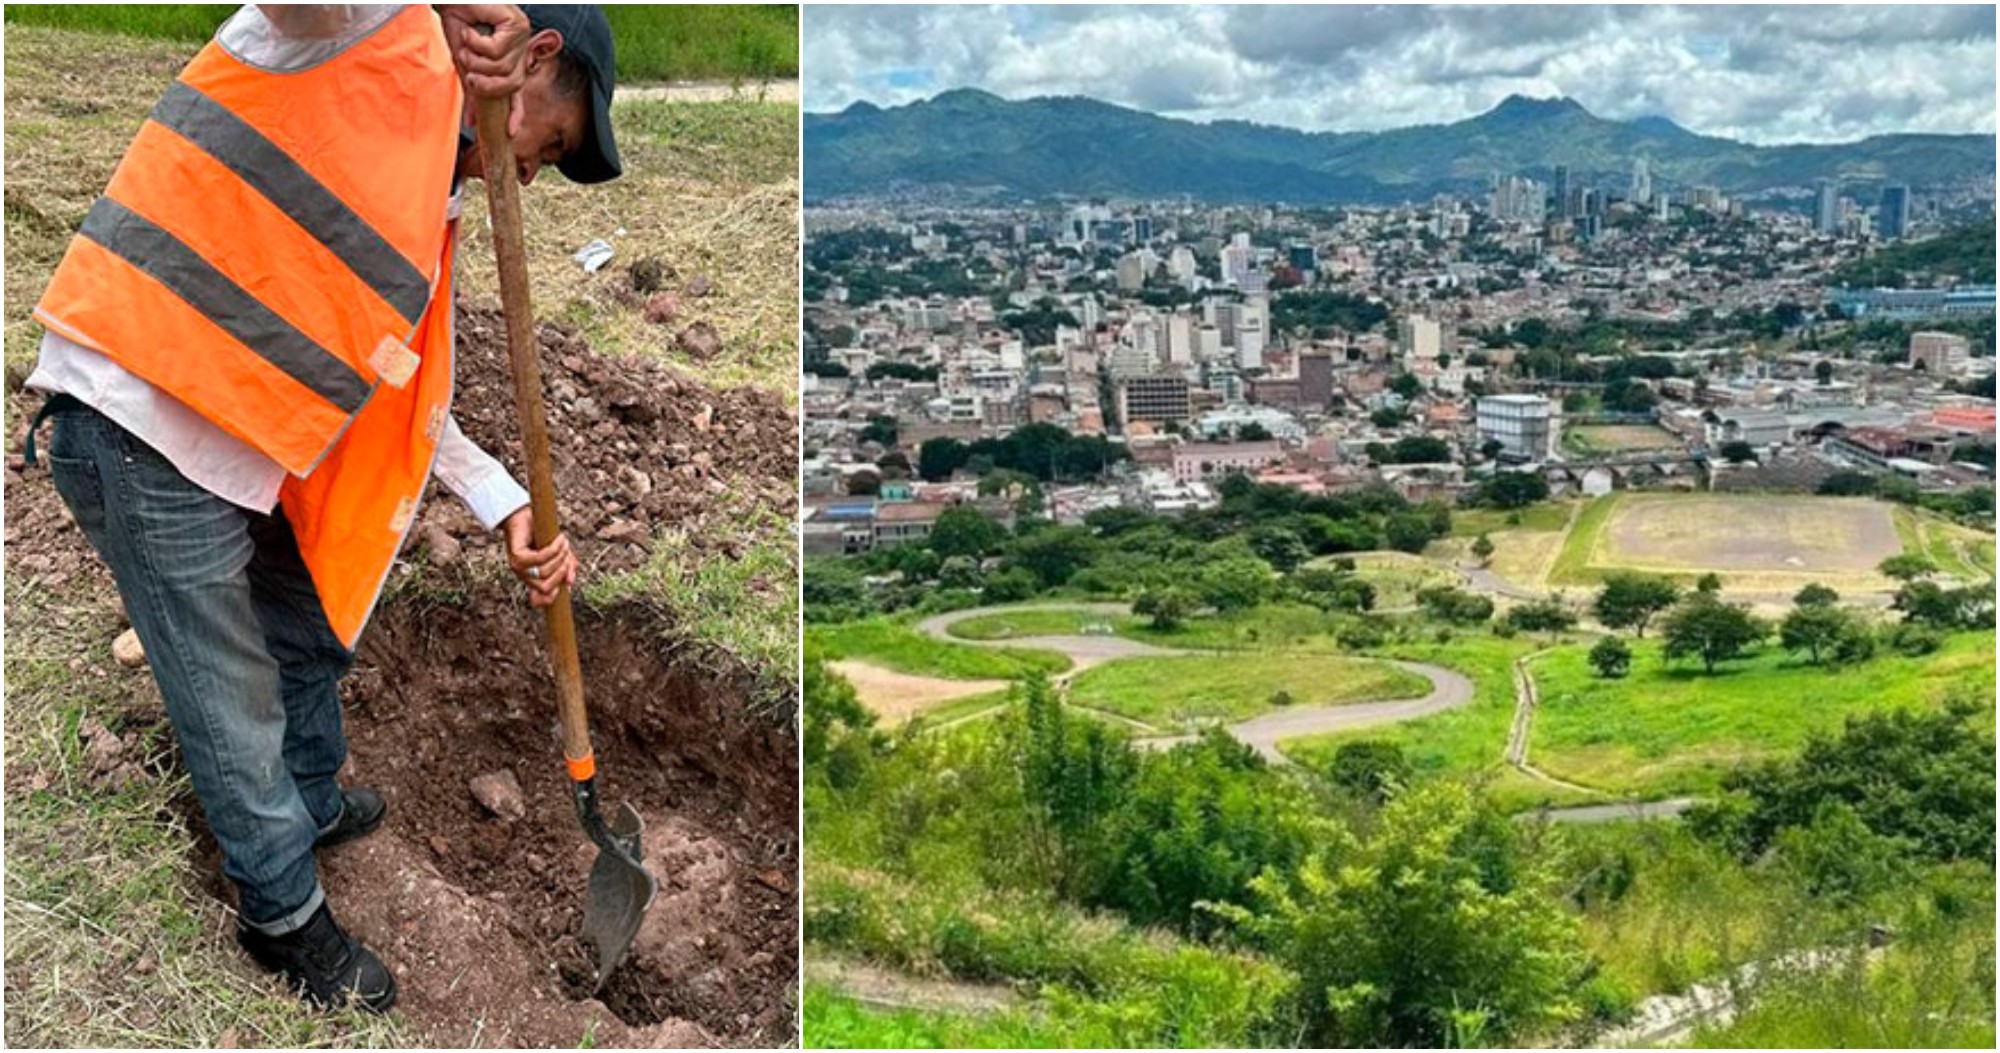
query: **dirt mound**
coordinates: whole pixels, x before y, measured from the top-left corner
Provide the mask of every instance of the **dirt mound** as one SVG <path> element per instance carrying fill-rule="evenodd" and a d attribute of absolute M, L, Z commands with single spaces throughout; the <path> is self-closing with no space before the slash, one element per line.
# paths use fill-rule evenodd
<path fill-rule="evenodd" d="M 398 1012 L 422 1041 L 442 1046 L 788 1046 L 796 1040 L 798 810 L 796 742 L 789 727 L 750 706 L 758 674 L 678 645 L 663 613 L 638 604 L 579 611 L 579 635 L 604 799 L 631 803 L 647 820 L 646 863 L 660 881 L 659 894 L 627 962 L 595 996 L 579 932 L 586 874 L 594 851 L 578 828 L 560 758 L 541 624 L 502 569 L 500 548 L 449 495 L 432 492 L 411 543 L 426 563 L 421 588 L 393 587 L 363 639 L 356 668 L 344 684 L 353 779 L 380 788 L 392 809 L 382 831 L 322 856 L 322 876 L 341 920 L 396 969 L 402 989 Z M 671 530 L 718 554 L 734 543 L 728 521 L 747 503 L 791 513 L 796 499 L 795 424 L 778 396 L 747 390 L 716 392 L 654 361 L 596 356 L 573 331 L 545 324 L 539 334 L 563 518 L 590 575 L 642 564 L 658 530 Z M 109 579 L 40 469 L 8 457 L 5 511 L 8 570 L 51 590 Z M 498 312 L 461 309 L 455 413 L 465 432 L 520 474 L 518 434 Z M 503 820 L 475 800 L 471 780 L 504 770 L 518 778 L 524 815 Z M 216 894 L 230 896 L 212 840 L 194 849 Z M 17 396 L 13 449 L 41 397 Z"/>
<path fill-rule="evenodd" d="M 737 541 L 726 521 L 754 504 L 791 516 L 796 503 L 797 420 L 776 394 L 756 389 L 710 390 L 656 358 L 598 356 L 573 329 L 545 322 L 537 329 L 560 516 L 589 573 L 628 570 L 644 562 L 660 527 L 684 527 L 691 544 L 728 552 Z M 454 415 L 471 440 L 503 460 L 519 480 L 526 481 L 502 318 L 496 310 L 460 307 Z M 495 543 L 452 498 L 433 492 L 420 519 L 475 549 Z M 699 529 L 715 518 L 716 530 Z"/>

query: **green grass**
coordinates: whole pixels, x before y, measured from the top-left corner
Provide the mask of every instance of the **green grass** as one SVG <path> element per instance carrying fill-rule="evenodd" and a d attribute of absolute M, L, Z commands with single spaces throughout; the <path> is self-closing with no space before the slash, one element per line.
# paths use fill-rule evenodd
<path fill-rule="evenodd" d="M 1034 1013 L 1011 1009 L 975 1014 L 937 1010 L 885 1009 L 865 1005 L 825 985 L 807 984 L 804 1000 L 805 1048 L 947 1049 L 952 1048 L 1091 1048 L 1110 1044 L 1107 1035 L 1090 1035 L 1057 1025 Z"/>
<path fill-rule="evenodd" d="M 1545 502 L 1514 511 L 1488 508 L 1453 509 L 1451 536 L 1468 538 L 1510 531 L 1553 532 L 1565 529 L 1572 507 L 1565 502 Z"/>
<path fill-rule="evenodd" d="M 1934 516 L 1899 505 L 1896 512 L 1899 535 L 1904 539 L 1905 552 L 1920 552 L 1944 573 L 1968 582 L 1985 581 L 1993 576 L 1992 560 L 1993 540 Z"/>
<path fill-rule="evenodd" d="M 118 599 L 109 589 L 71 584 L 60 594 L 40 587 L 23 574 L 8 574 L 5 734 L 7 1037 L 10 1045 L 202 1047 L 231 1044 L 291 1047 L 409 1044 L 396 1020 L 308 1010 L 271 979 L 246 966 L 233 942 L 233 913 L 204 889 L 185 820 L 186 776 L 169 764 L 170 732 L 144 670 L 127 670 L 112 661 L 108 647 L 119 626 Z M 77 732 L 85 718 L 100 722 L 121 736 L 142 772 L 122 786 L 90 768 Z"/>
<path fill-rule="evenodd" d="M 1373 653 L 1388 657 L 1427 662 L 1458 671 L 1474 683 L 1474 701 L 1467 706 L 1399 724 L 1284 740 L 1279 749 L 1300 765 L 1322 770 L 1342 743 L 1362 739 L 1385 740 L 1400 745 L 1420 776 L 1467 775 L 1487 779 L 1487 791 L 1502 808 L 1516 812 L 1542 806 L 1592 803 L 1595 799 L 1532 779 L 1503 763 L 1515 702 L 1511 670 L 1512 660 L 1546 646 L 1539 637 L 1506 639 L 1486 633 L 1462 633 L 1444 644 L 1433 641 L 1393 643 Z"/>
<path fill-rule="evenodd" d="M 1618 498 L 1615 493 L 1592 499 L 1585 507 L 1566 536 L 1548 577 L 1550 585 L 1597 584 L 1602 578 L 1602 570 L 1592 566 L 1592 552 L 1597 538 L 1615 508 Z"/>
<path fill-rule="evenodd" d="M 1385 663 L 1342 657 L 1283 653 L 1234 656 L 1201 656 L 1125 659 L 1092 668 L 1078 675 L 1071 685 L 1070 700 L 1080 705 L 1112 712 L 1164 728 L 1218 720 L 1237 721 L 1282 707 L 1272 700 L 1280 693 L 1290 697 L 1290 705 L 1320 705 L 1420 697 L 1429 691 L 1429 681 Z"/>
<path fill-rule="evenodd" d="M 663 148 L 647 169 L 650 174 L 728 184 L 778 183 L 798 177 L 798 109 L 794 104 L 762 101 L 753 96 L 699 103 L 646 99 L 616 104 L 613 113 L 622 154 L 627 142 L 642 142 Z"/>
<path fill-rule="evenodd" d="M 1171 630 L 1159 630 L 1138 619 L 1121 627 L 1121 635 L 1162 646 L 1202 650 L 1284 650 L 1335 653 L 1341 650 L 1333 635 L 1353 617 L 1331 614 L 1310 606 L 1291 604 L 1268 604 L 1245 610 L 1192 619 Z"/>
<path fill-rule="evenodd" d="M 922 720 L 933 727 L 996 710 L 1009 700 L 1012 691 L 997 691 L 963 697 L 925 710 L 920 714 Z"/>
<path fill-rule="evenodd" d="M 789 520 L 770 510 L 754 507 L 735 509 L 726 516 L 739 531 L 740 544 L 718 554 L 693 546 L 686 526 L 669 529 L 656 540 L 653 555 L 644 567 L 629 573 L 602 577 L 585 583 L 580 598 L 588 604 L 637 603 L 662 609 L 679 637 L 721 649 L 754 670 L 760 679 L 759 703 L 781 714 L 793 714 L 797 703 L 799 597 L 797 585 L 796 545 Z"/>
<path fill-rule="evenodd" d="M 1062 673 L 1070 667 L 1069 658 L 1054 652 L 1023 649 L 977 647 L 947 643 L 917 631 L 907 619 L 875 618 L 833 625 L 816 625 L 808 628 L 809 641 L 823 648 L 827 658 L 867 661 L 906 674 L 968 680 L 1020 678 L 1037 669 L 1049 673 Z"/>
<path fill-rule="evenodd" d="M 798 17 L 796 5 L 607 5 L 606 14 L 613 33 L 620 82 L 702 79 L 763 79 L 796 77 L 798 70 Z M 125 4 L 83 5 L 33 4 L 6 6 L 6 23 L 188 42 L 204 42 L 238 7 L 234 5 L 147 5 Z"/>
<path fill-rule="evenodd" d="M 1995 950 L 1990 924 L 1983 936 L 1968 934 L 1945 940 L 1928 940 L 1921 946 L 1893 945 L 1875 962 L 1854 958 L 1816 972 L 1798 972 L 1756 985 L 1744 998 L 1750 1004 L 1726 1026 L 1698 1029 L 1687 1044 L 1694 1048 L 1842 1049 L 1846 1048 L 1993 1049 L 1996 1041 L 1992 966 Z"/>
<path fill-rule="evenodd" d="M 1699 662 L 1664 663 L 1656 640 L 1636 642 L 1632 675 L 1618 681 L 1599 678 L 1587 667 L 1585 647 L 1572 645 L 1531 664 L 1541 697 L 1530 749 L 1530 761 L 1550 774 L 1615 794 L 1652 797 L 1713 792 L 1726 772 L 1742 763 L 1798 748 L 1812 731 L 1832 731 L 1850 714 L 1908 705 L 1934 705 L 1953 692 L 1991 695 L 1995 667 L 1994 632 L 1957 634 L 1938 653 L 1913 659 L 1890 653 L 1858 666 L 1836 669 L 1812 667 L 1771 645 L 1744 661 L 1723 663 L 1715 676 L 1701 674 Z"/>
<path fill-rule="evenodd" d="M 1392 610 L 1415 605 L 1417 591 L 1427 588 L 1458 585 L 1461 580 L 1455 571 L 1419 556 L 1395 551 L 1358 553 L 1352 557 L 1356 564 L 1356 575 L 1376 588 L 1375 609 Z"/>
<path fill-rule="evenodd" d="M 1041 609 L 1028 608 L 968 618 L 951 624 L 946 631 L 952 636 L 968 640 L 987 641 L 1037 636 L 1078 636 L 1097 626 L 1111 626 L 1115 631 L 1123 632 L 1139 624 L 1141 620 L 1126 616 L 1095 613 L 1073 609 Z"/>

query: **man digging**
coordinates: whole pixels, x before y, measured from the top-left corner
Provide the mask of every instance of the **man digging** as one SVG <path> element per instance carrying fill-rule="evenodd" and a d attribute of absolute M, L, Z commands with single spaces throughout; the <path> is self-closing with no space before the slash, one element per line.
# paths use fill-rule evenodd
<path fill-rule="evenodd" d="M 527 493 L 452 421 L 452 262 L 462 180 L 484 175 L 470 114 L 477 98 L 511 97 L 511 137 L 523 185 L 549 164 L 577 183 L 605 182 L 621 173 L 609 115 L 615 58 L 607 21 L 594 5 L 247 6 L 235 14 L 168 88 L 87 217 L 34 313 L 47 330 L 29 386 L 51 395 L 35 422 L 54 420 L 47 455 L 56 488 L 112 574 L 160 689 L 196 792 L 239 894 L 239 942 L 260 965 L 280 973 L 309 1001 L 387 1010 L 397 992 L 388 968 L 335 922 L 318 880 L 313 852 L 372 832 L 386 812 L 379 793 L 334 781 L 347 755 L 337 689 L 432 472 L 489 528 L 503 532 L 509 564 L 539 607 L 575 578 L 577 564 L 566 537 L 533 547 Z"/>

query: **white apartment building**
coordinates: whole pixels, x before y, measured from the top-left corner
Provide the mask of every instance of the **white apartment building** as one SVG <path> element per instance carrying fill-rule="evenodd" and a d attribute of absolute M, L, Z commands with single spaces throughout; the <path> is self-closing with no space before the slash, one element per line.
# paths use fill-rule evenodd
<path fill-rule="evenodd" d="M 1480 444 L 1497 440 L 1503 446 L 1503 454 L 1539 461 L 1554 456 L 1558 431 L 1555 404 L 1545 396 L 1514 394 L 1482 397 L 1478 400 L 1476 414 L 1477 433 Z"/>

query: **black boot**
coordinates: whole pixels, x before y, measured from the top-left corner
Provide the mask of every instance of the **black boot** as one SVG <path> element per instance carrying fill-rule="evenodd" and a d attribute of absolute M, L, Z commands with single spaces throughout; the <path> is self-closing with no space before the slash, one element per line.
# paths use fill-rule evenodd
<path fill-rule="evenodd" d="M 388 1011 L 396 999 L 396 984 L 387 967 L 358 941 L 347 935 L 335 921 L 324 903 L 303 927 L 281 936 L 269 936 L 246 927 L 238 927 L 238 942 L 264 968 L 282 974 L 294 989 L 308 1001 L 319 1006 L 344 1006 L 351 1002 L 376 1014 Z"/>
<path fill-rule="evenodd" d="M 381 796 L 372 789 L 357 786 L 342 789 L 343 813 L 331 828 L 318 836 L 314 845 L 315 850 L 329 848 L 367 835 L 379 826 L 386 813 L 386 804 Z"/>

